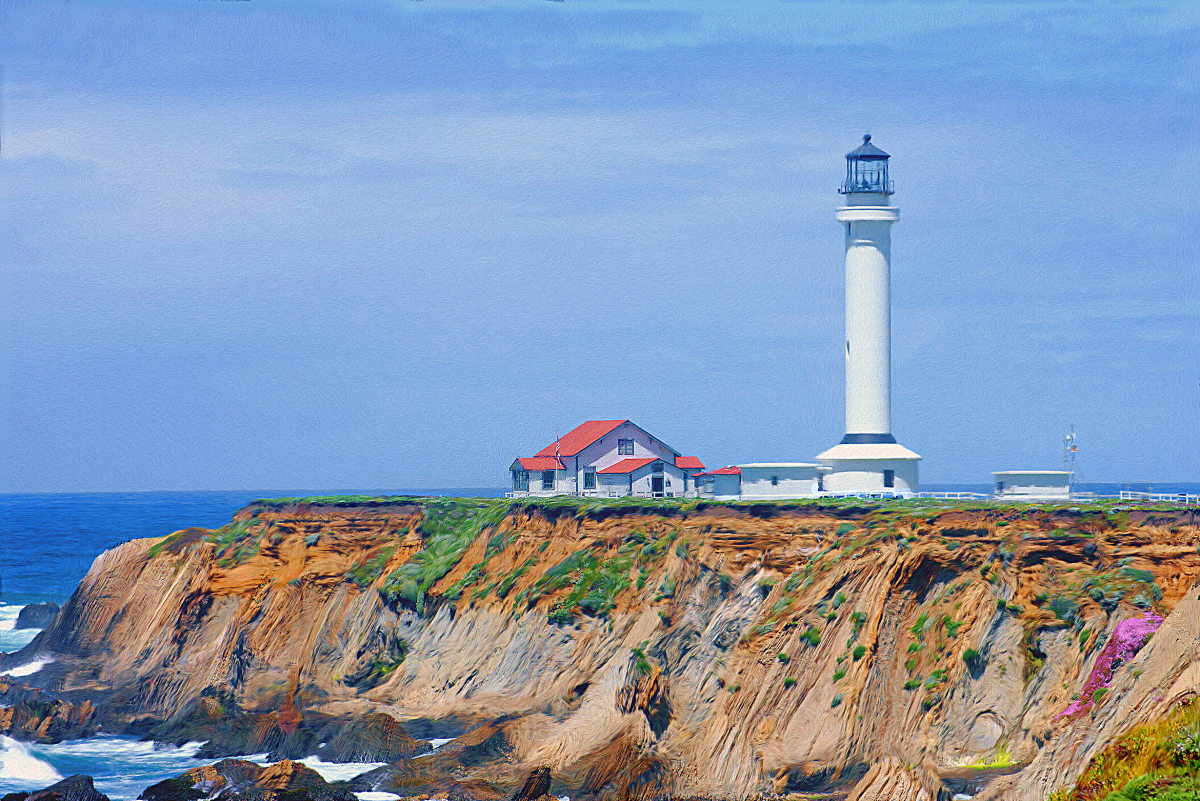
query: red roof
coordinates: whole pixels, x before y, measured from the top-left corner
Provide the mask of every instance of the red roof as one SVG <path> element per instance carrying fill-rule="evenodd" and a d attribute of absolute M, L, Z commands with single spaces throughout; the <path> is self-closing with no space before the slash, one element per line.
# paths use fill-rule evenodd
<path fill-rule="evenodd" d="M 683 456 L 677 456 L 675 460 L 675 467 L 682 469 L 698 469 L 703 470 L 705 466 L 703 464 L 697 457 Z"/>
<path fill-rule="evenodd" d="M 629 421 L 625 420 L 592 420 L 581 424 L 561 437 L 557 444 L 557 454 L 561 456 L 574 456 L 620 426 Z M 556 453 L 556 443 L 552 442 L 535 455 L 541 457 L 554 457 Z"/>
<path fill-rule="evenodd" d="M 565 466 L 560 460 L 556 459 L 552 455 L 548 457 L 534 456 L 536 457 L 523 457 L 518 459 L 519 464 L 523 470 L 531 470 L 535 471 L 546 470 L 566 470 Z"/>
<path fill-rule="evenodd" d="M 741 473 L 740 467 L 736 466 L 728 466 L 704 473 L 699 473 L 695 476 L 714 475 L 740 475 Z"/>
<path fill-rule="evenodd" d="M 631 473 L 636 470 L 659 460 L 653 456 L 649 458 L 630 458 L 619 461 L 607 467 L 598 470 L 597 473 L 608 474 L 624 474 Z"/>

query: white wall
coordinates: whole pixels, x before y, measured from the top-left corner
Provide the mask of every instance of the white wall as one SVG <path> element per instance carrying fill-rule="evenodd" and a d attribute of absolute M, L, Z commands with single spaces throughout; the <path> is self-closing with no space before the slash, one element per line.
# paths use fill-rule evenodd
<path fill-rule="evenodd" d="M 833 471 L 825 476 L 824 482 L 826 493 L 890 492 L 901 493 L 918 491 L 918 461 L 914 459 L 864 459 L 862 460 L 839 460 L 830 463 Z M 894 487 L 885 487 L 883 472 L 886 468 L 895 471 Z"/>
<path fill-rule="evenodd" d="M 664 460 L 663 474 L 664 478 L 664 497 L 679 497 L 684 495 L 684 484 L 683 471 L 675 467 L 672 462 Z M 652 491 L 653 462 L 634 471 L 632 475 L 633 495 L 650 495 Z"/>
<path fill-rule="evenodd" d="M 1070 497 L 1070 479 L 1068 474 L 1011 473 L 994 475 L 994 479 L 997 483 L 996 496 L 1004 498 L 1054 498 L 1065 499 Z M 999 489 L 997 484 L 1004 481 L 1004 490 Z"/>
<path fill-rule="evenodd" d="M 818 494 L 818 468 L 814 466 L 773 466 L 753 467 L 741 465 L 741 499 L 746 500 L 811 497 Z M 772 483 L 772 477 L 777 478 L 777 483 Z"/>
<path fill-rule="evenodd" d="M 845 236 L 845 341 L 843 345 L 845 360 L 845 432 L 890 434 L 890 226 L 898 217 L 898 210 L 889 206 L 854 206 L 839 208 L 837 218 L 843 225 Z"/>
<path fill-rule="evenodd" d="M 740 496 L 740 476 L 735 474 L 719 474 L 721 475 L 704 476 L 702 484 L 697 486 L 702 488 L 697 497 L 710 498 L 716 500 L 738 500 Z"/>

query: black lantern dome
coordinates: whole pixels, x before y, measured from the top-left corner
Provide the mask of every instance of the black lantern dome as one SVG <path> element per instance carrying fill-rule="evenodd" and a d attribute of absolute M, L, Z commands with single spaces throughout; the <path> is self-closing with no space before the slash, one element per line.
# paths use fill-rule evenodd
<path fill-rule="evenodd" d="M 840 194 L 860 193 L 879 193 L 889 195 L 894 194 L 894 186 L 888 177 L 888 160 L 891 156 L 872 144 L 870 134 L 864 134 L 862 145 L 846 154 L 847 169 L 846 177 L 839 190 Z"/>

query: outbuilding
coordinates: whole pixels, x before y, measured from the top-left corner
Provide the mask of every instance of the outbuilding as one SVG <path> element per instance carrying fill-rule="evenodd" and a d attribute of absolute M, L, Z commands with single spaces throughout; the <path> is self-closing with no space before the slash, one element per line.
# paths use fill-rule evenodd
<path fill-rule="evenodd" d="M 1068 500 L 1071 494 L 1071 472 L 1058 470 L 1013 470 L 994 472 L 994 496 L 999 499 L 1024 500 Z"/>
<path fill-rule="evenodd" d="M 694 476 L 695 484 L 695 493 L 698 497 L 719 500 L 739 500 L 741 496 L 741 468 L 735 465 L 731 465 L 711 471 L 698 473 Z"/>
<path fill-rule="evenodd" d="M 816 463 L 748 463 L 739 465 L 741 479 L 740 494 L 742 500 L 758 500 L 815 497 L 824 491 L 824 477 L 832 468 Z"/>

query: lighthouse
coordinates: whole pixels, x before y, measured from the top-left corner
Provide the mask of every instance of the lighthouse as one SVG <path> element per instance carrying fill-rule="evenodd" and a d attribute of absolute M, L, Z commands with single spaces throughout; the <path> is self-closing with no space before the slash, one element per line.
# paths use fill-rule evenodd
<path fill-rule="evenodd" d="M 816 457 L 829 471 L 823 480 L 826 493 L 884 493 L 907 494 L 917 492 L 919 455 L 900 445 L 892 433 L 891 410 L 891 329 L 890 292 L 891 226 L 899 219 L 899 209 L 890 202 L 895 189 L 888 172 L 890 155 L 873 144 L 868 133 L 860 146 L 846 154 L 846 175 L 839 191 L 846 198 L 836 215 L 845 236 L 845 434 L 840 443 Z"/>

